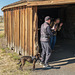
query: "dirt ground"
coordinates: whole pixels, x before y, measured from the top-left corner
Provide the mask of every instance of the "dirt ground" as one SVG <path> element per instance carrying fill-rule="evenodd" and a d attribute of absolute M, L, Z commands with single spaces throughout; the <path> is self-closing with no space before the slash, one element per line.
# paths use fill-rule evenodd
<path fill-rule="evenodd" d="M 18 61 L 18 58 L 22 57 L 20 56 L 19 56 L 8 48 L 7 49 L 6 43 L 6 39 L 3 37 L 4 33 L 4 26 L 1 22 L 0 27 L 0 75 L 75 75 L 75 40 L 70 40 L 66 39 L 60 40 L 58 41 L 55 47 L 55 51 L 56 52 L 52 53 L 50 60 L 50 62 L 49 62 L 52 67 L 51 69 L 46 69 L 41 66 L 38 64 L 36 64 L 36 70 L 34 71 L 32 71 L 32 64 L 26 63 L 25 67 L 24 65 L 24 69 L 23 71 L 19 70 L 19 65 L 17 65 Z"/>
<path fill-rule="evenodd" d="M 75 75 L 75 40 L 70 40 L 66 39 L 64 40 L 59 40 L 56 45 L 55 47 L 55 51 L 56 52 L 52 53 L 50 60 L 50 64 L 52 67 L 53 68 L 49 69 L 42 68 L 42 66 L 40 67 L 41 66 L 37 66 L 38 68 L 34 71 L 36 72 L 32 72 L 31 75 Z"/>

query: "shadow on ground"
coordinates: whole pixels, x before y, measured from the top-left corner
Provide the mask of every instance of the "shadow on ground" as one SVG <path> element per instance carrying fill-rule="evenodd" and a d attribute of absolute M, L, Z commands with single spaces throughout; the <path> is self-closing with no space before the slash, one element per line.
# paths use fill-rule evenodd
<path fill-rule="evenodd" d="M 56 69 L 60 69 L 62 65 L 63 66 L 70 64 L 75 63 L 75 40 L 70 40 L 66 39 L 68 40 L 61 40 L 57 41 L 55 48 L 55 52 L 52 53 L 50 60 L 50 62 L 49 62 L 52 67 L 53 68 L 39 68 L 39 67 L 35 69 L 38 70 L 43 70 Z"/>
<path fill-rule="evenodd" d="M 61 40 L 57 42 L 55 47 L 55 51 L 56 52 L 52 53 L 50 60 L 50 64 L 56 64 L 53 66 L 63 66 L 69 64 L 75 63 L 75 40 Z"/>
<path fill-rule="evenodd" d="M 52 66 L 51 68 L 37 68 L 34 70 L 45 70 L 56 69 L 60 69 L 60 67 L 56 67 Z"/>

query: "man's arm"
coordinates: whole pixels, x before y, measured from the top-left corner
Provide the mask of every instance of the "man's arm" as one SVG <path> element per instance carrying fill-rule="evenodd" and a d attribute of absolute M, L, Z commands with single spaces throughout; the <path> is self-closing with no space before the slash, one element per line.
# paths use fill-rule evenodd
<path fill-rule="evenodd" d="M 53 32 L 52 34 L 51 29 L 49 25 L 47 28 L 47 32 L 51 37 L 53 34 Z"/>
<path fill-rule="evenodd" d="M 60 25 L 57 30 L 60 31 L 63 24 L 64 23 L 60 23 Z"/>
<path fill-rule="evenodd" d="M 57 30 L 60 31 L 61 29 L 60 25 Z"/>

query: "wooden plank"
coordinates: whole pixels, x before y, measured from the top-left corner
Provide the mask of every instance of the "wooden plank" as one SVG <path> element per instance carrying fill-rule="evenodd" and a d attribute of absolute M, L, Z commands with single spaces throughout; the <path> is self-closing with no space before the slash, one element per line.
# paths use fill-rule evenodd
<path fill-rule="evenodd" d="M 30 54 L 32 57 L 33 53 L 32 54 L 33 50 L 33 46 L 32 48 L 33 44 L 32 46 L 33 39 L 31 38 L 34 36 L 32 36 L 33 24 L 32 22 L 33 18 L 33 14 L 32 7 L 30 7 L 30 26 L 29 24 L 30 30 Z"/>
<path fill-rule="evenodd" d="M 21 52 L 21 10 L 22 10 L 20 6 L 20 54 Z"/>
<path fill-rule="evenodd" d="M 8 47 L 11 47 L 9 45 L 10 39 L 9 34 L 10 36 L 10 31 L 9 24 L 10 20 L 9 15 L 9 9 L 8 12 L 8 20 L 7 18 L 8 25 L 8 29 L 7 27 L 8 31 L 8 36 L 7 34 L 8 38 L 7 37 L 8 40 Z"/>
<path fill-rule="evenodd" d="M 28 7 L 28 20 L 27 18 L 28 22 L 27 20 L 28 24 L 27 22 L 28 28 L 27 26 L 28 31 L 27 29 L 28 34 L 27 37 L 27 43 L 28 41 L 27 46 L 28 48 L 27 49 L 28 55 L 31 55 L 32 57 L 32 7 Z"/>
<path fill-rule="evenodd" d="M 19 23 L 20 19 L 20 15 L 19 8 L 18 9 L 18 14 L 17 12 L 18 16 L 18 42 L 17 40 L 18 44 L 18 48 L 20 45 L 20 32 L 19 34 L 20 30 L 20 21 Z"/>
<path fill-rule="evenodd" d="M 20 21 L 19 16 L 19 8 L 16 8 L 16 36 L 17 34 L 16 39 L 16 51 L 19 55 L 19 51 L 20 47 L 19 49 L 20 43 L 20 34 L 19 36 L 20 32 L 19 34 L 20 29 L 19 22 Z"/>
<path fill-rule="evenodd" d="M 9 20 L 10 18 L 9 23 L 9 28 L 10 32 L 9 36 L 10 40 L 9 43 L 10 41 L 10 50 L 12 46 L 12 34 L 11 27 L 12 29 L 11 22 L 11 10 L 9 10 Z"/>
<path fill-rule="evenodd" d="M 25 16 L 25 14 L 24 9 L 25 11 L 24 7 L 20 7 L 20 44 L 21 54 L 24 55 L 24 39 L 25 41 L 24 36 L 24 28 L 25 20 L 24 22 Z"/>
<path fill-rule="evenodd" d="M 23 55 L 24 48 L 23 50 L 24 42 L 24 29 L 23 26 L 24 28 L 23 24 L 24 26 L 23 22 L 24 24 L 23 20 L 24 16 L 23 18 L 23 6 L 21 9 L 21 43 L 22 55 Z"/>
<path fill-rule="evenodd" d="M 5 17 L 6 15 L 5 19 L 5 23 L 6 27 L 5 25 L 6 29 L 5 32 L 6 36 L 5 34 L 7 40 L 7 11 L 5 11 Z"/>
<path fill-rule="evenodd" d="M 21 49 L 23 55 L 23 7 L 21 7 Z"/>
<path fill-rule="evenodd" d="M 11 14 L 11 32 L 12 34 L 11 33 L 12 45 L 12 49 L 14 46 L 14 9 L 12 9 Z"/>
<path fill-rule="evenodd" d="M 9 11 L 9 28 L 8 26 L 9 30 L 9 49 L 10 47 L 10 39 L 11 41 L 10 34 L 11 34 L 10 31 L 11 33 L 10 28 L 10 9 Z"/>
<path fill-rule="evenodd" d="M 5 26 L 6 22 L 6 11 L 4 11 L 4 34 L 6 38 L 6 24 Z"/>
<path fill-rule="evenodd" d="M 13 21 L 14 25 L 13 27 L 14 31 L 13 29 L 14 32 L 13 37 L 13 44 L 15 48 L 15 9 L 14 7 L 13 14 Z"/>
<path fill-rule="evenodd" d="M 24 20 L 24 55 L 26 55 L 26 5 L 25 7 L 24 11 L 25 9 L 24 16 L 25 16 L 23 22 Z"/>
<path fill-rule="evenodd" d="M 38 31 L 37 18 L 37 7 L 33 7 L 34 16 L 33 21 L 33 54 L 34 56 L 37 52 L 38 40 Z"/>
<path fill-rule="evenodd" d="M 7 44 L 8 46 L 8 29 L 7 31 L 8 27 L 8 21 L 7 23 L 8 17 L 8 11 L 6 9 L 6 34 Z"/>
<path fill-rule="evenodd" d="M 11 9 L 11 48 L 13 48 L 13 11 Z"/>
<path fill-rule="evenodd" d="M 17 36 L 16 32 L 17 26 L 16 28 L 17 24 L 16 19 L 17 21 L 16 14 L 16 9 L 15 7 L 14 14 L 14 23 L 15 21 L 14 28 L 14 42 L 15 52 L 17 52 L 16 45 L 16 36 L 17 38 L 16 34 Z"/>
<path fill-rule="evenodd" d="M 25 13 L 25 55 L 27 55 L 27 33 L 28 35 L 27 30 L 27 12 L 28 10 L 26 6 Z"/>
<path fill-rule="evenodd" d="M 23 50 L 22 55 L 25 55 L 25 6 L 23 6 Z"/>
<path fill-rule="evenodd" d="M 23 52 L 23 7 L 20 7 L 20 51 L 22 55 Z"/>
<path fill-rule="evenodd" d="M 75 0 L 50 0 L 46 1 L 33 1 L 35 2 L 31 1 L 33 2 L 28 2 L 27 6 L 36 6 L 49 5 L 59 5 L 70 4 L 74 4 L 75 2 Z"/>
<path fill-rule="evenodd" d="M 12 16 L 13 14 L 12 19 L 13 17 L 12 21 L 13 27 L 12 25 L 13 29 L 13 48 L 15 44 L 14 41 L 15 43 L 15 31 L 14 33 L 15 25 L 15 9 L 13 7 L 13 12 Z"/>
<path fill-rule="evenodd" d="M 28 16 L 27 21 L 27 54 L 30 55 L 30 8 L 28 6 L 27 18 Z"/>

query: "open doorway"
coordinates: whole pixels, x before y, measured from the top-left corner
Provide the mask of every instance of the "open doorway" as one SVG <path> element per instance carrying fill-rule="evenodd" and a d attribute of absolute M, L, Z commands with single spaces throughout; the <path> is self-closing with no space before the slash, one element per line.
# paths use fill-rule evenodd
<path fill-rule="evenodd" d="M 40 48 L 39 52 L 41 52 L 41 44 L 40 44 L 40 28 L 41 28 L 41 25 L 44 22 L 44 19 L 46 16 L 49 16 L 54 19 L 52 21 L 54 21 L 56 18 L 60 18 L 62 23 L 63 22 L 64 24 L 60 32 L 58 32 L 58 34 L 57 34 L 57 42 L 56 41 L 55 50 L 56 50 L 55 54 L 52 56 L 54 59 L 51 60 L 56 60 L 56 58 L 54 58 L 55 57 L 57 56 L 57 58 L 58 60 L 62 58 L 66 58 L 66 57 L 69 57 L 72 56 L 73 53 L 73 56 L 74 56 L 75 52 L 74 49 L 75 49 L 74 44 L 75 44 L 75 14 L 74 11 L 75 11 L 75 6 L 74 5 L 63 5 L 63 6 L 56 7 L 55 6 L 51 8 L 50 6 L 47 6 L 47 8 L 40 8 L 38 9 L 38 41 Z M 67 55 L 62 56 L 60 58 L 58 58 L 59 56 L 57 56 L 57 54 L 61 55 L 62 54 L 63 55 L 66 51 Z M 67 56 L 68 54 L 70 54 L 70 56 Z M 57 52 L 57 54 L 56 53 Z M 64 52 L 62 53 L 62 52 Z M 50 8 L 49 8 L 50 7 Z M 61 52 L 61 53 L 60 52 Z M 67 52 L 68 52 L 68 53 Z M 71 53 L 71 54 L 70 54 Z"/>
<path fill-rule="evenodd" d="M 43 24 L 44 20 L 44 18 L 47 16 L 49 16 L 54 19 L 51 20 L 53 21 L 57 18 L 61 18 L 60 14 L 60 10 L 63 8 L 58 7 L 60 8 L 50 8 L 38 9 L 38 30 L 39 28 L 38 33 L 38 42 L 41 49 L 40 40 L 40 32 L 41 24 Z M 41 51 L 40 50 L 40 52 L 41 52 Z"/>

